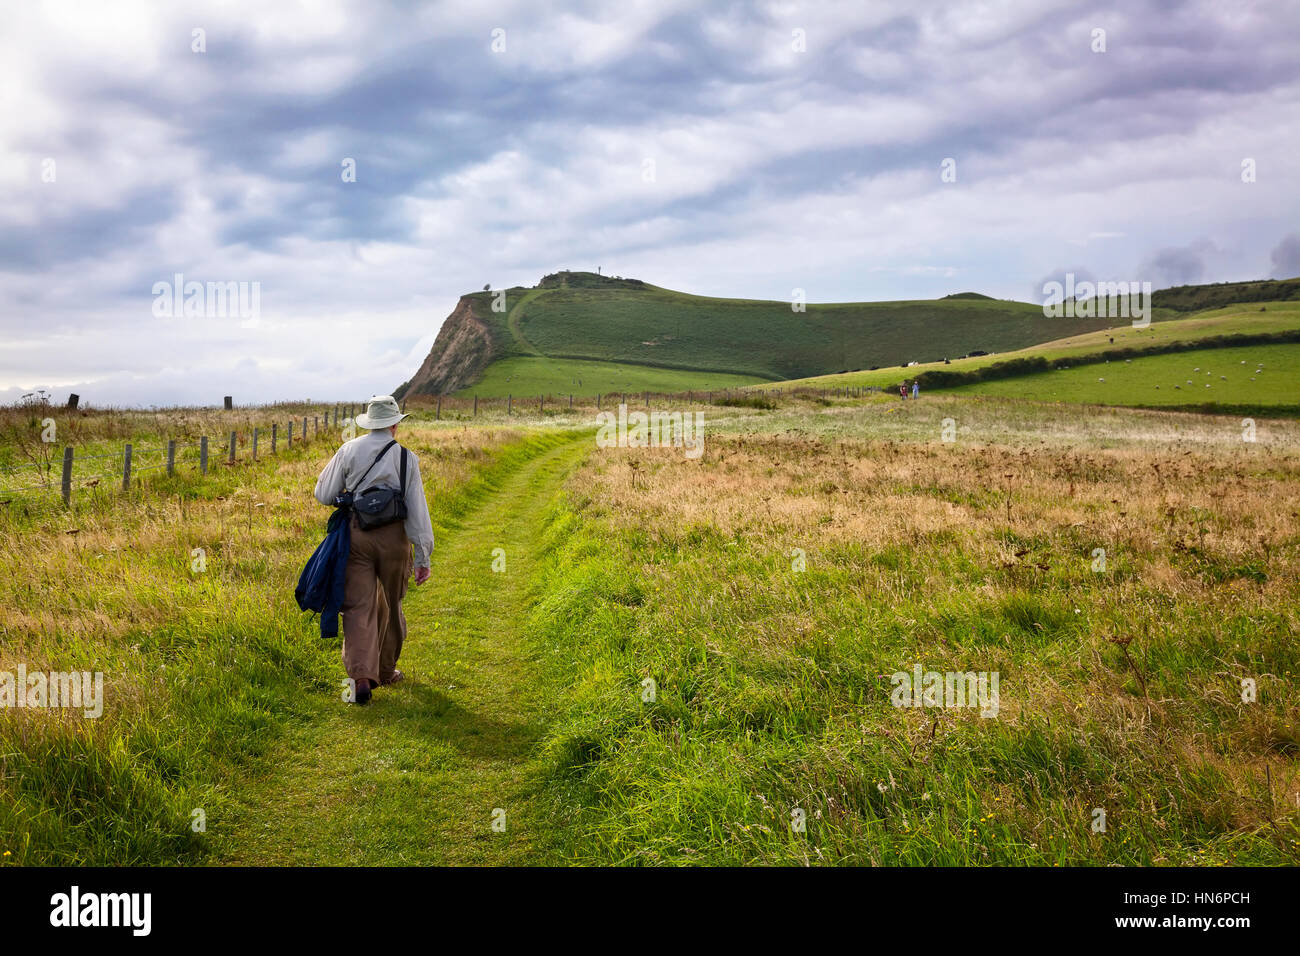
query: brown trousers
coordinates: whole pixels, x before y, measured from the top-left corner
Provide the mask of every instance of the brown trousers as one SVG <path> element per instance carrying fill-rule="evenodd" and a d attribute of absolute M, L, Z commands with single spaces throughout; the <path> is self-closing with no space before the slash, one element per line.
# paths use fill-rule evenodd
<path fill-rule="evenodd" d="M 406 592 L 412 563 L 411 547 L 401 521 L 368 531 L 362 530 L 354 514 L 351 519 L 351 547 L 345 573 L 345 597 L 342 613 L 344 635 L 342 657 L 347 674 L 355 680 L 367 679 L 373 683 L 392 678 L 406 634 L 406 624 L 401 604 Z"/>

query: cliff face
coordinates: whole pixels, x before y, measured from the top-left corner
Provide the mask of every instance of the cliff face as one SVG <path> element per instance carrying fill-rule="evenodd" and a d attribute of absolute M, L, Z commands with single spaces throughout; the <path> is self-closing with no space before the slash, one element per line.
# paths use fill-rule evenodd
<path fill-rule="evenodd" d="M 500 353 L 499 344 L 495 341 L 487 324 L 475 314 L 473 298 L 464 295 L 442 327 L 426 359 L 412 378 L 393 393 L 399 399 L 421 394 L 447 394 L 471 384 L 479 378 L 485 367 Z"/>

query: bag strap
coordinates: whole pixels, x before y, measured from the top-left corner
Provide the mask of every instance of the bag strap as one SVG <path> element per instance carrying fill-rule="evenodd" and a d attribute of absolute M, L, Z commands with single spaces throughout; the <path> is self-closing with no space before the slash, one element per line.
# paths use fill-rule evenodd
<path fill-rule="evenodd" d="M 405 500 L 406 486 L 406 475 L 407 449 L 402 446 L 401 451 L 399 471 L 399 482 L 401 495 Z"/>
<path fill-rule="evenodd" d="M 384 446 L 357 482 L 353 490 L 359 489 L 370 472 L 378 462 L 387 452 L 392 447 L 398 443 L 395 439 Z M 405 456 L 403 456 L 403 469 L 405 464 Z"/>

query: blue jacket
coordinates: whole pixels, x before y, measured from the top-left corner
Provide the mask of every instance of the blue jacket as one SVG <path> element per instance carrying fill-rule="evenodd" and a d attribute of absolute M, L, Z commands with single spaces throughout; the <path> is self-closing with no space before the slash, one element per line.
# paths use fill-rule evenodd
<path fill-rule="evenodd" d="M 295 593 L 298 604 L 302 610 L 320 613 L 320 632 L 322 638 L 336 638 L 339 632 L 338 617 L 345 599 L 345 573 L 350 551 L 350 509 L 337 507 L 328 521 L 325 538 L 315 551 L 302 571 Z"/>

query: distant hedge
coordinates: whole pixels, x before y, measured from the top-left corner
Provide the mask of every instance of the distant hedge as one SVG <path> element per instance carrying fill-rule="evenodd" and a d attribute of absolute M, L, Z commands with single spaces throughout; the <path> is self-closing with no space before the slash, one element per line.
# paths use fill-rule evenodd
<path fill-rule="evenodd" d="M 1043 372 L 1056 369 L 1163 354 L 1208 349 L 1300 342 L 1300 329 L 1272 333 L 1230 334 L 1189 341 L 1177 341 L 1134 348 L 1109 349 L 1101 352 L 1049 360 L 1044 357 L 1024 357 L 996 363 L 983 368 L 963 371 L 931 370 L 920 373 L 913 379 L 904 379 L 899 382 L 917 380 L 925 389 L 941 389 Z"/>

